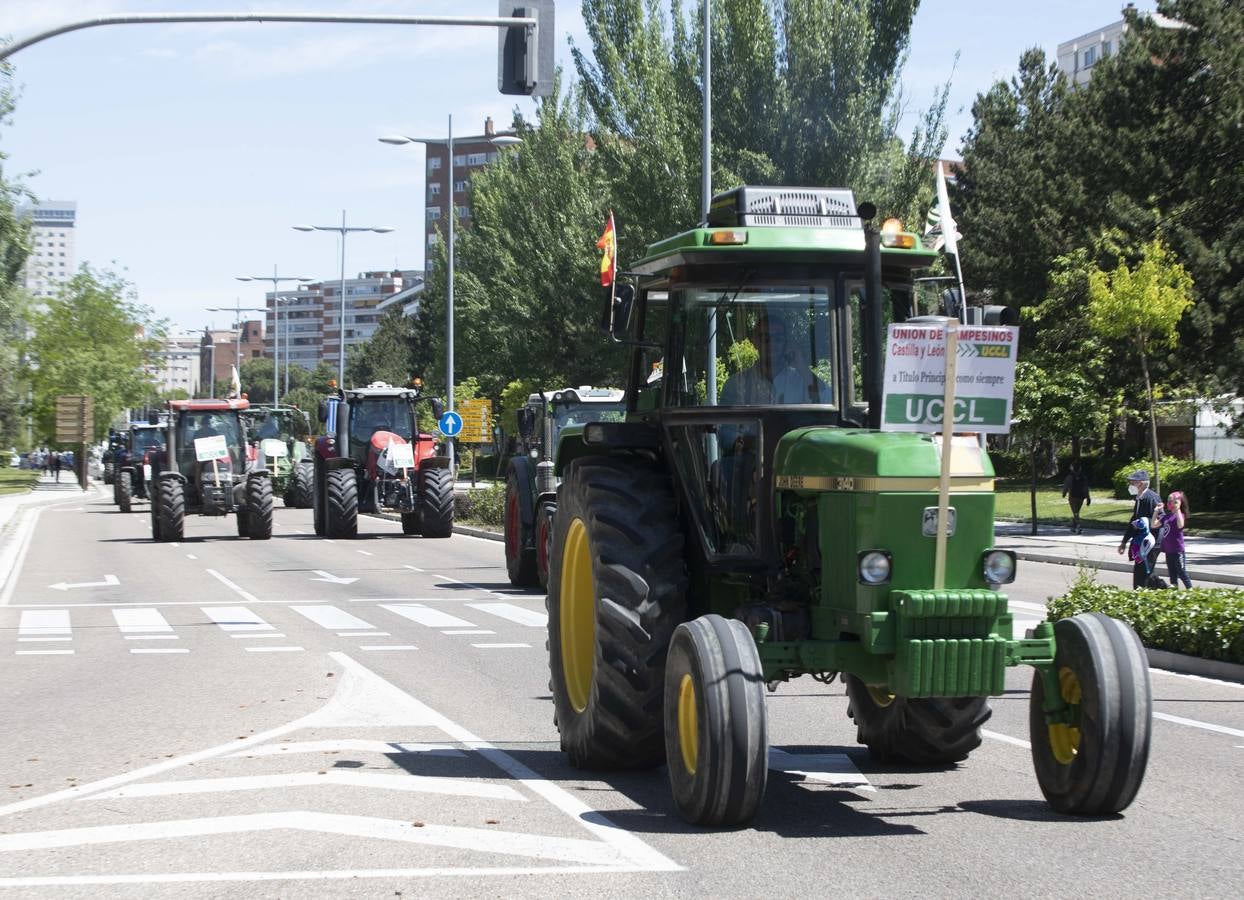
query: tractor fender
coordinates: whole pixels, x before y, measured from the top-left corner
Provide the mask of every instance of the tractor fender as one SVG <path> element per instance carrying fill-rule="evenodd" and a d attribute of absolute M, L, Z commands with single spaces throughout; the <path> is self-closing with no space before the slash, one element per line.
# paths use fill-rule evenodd
<path fill-rule="evenodd" d="M 333 457 L 320 460 L 326 472 L 327 471 L 349 468 L 354 468 L 355 464 L 353 459 L 349 457 Z"/>
<path fill-rule="evenodd" d="M 419 472 L 435 469 L 445 469 L 449 468 L 450 462 L 448 457 L 440 456 L 433 456 L 419 460 L 417 467 Z"/>
<path fill-rule="evenodd" d="M 517 494 L 520 520 L 525 527 L 534 525 L 537 502 L 532 487 L 534 480 L 531 460 L 525 456 L 514 456 L 510 461 L 507 467 L 507 478 L 512 473 L 518 486 Z"/>

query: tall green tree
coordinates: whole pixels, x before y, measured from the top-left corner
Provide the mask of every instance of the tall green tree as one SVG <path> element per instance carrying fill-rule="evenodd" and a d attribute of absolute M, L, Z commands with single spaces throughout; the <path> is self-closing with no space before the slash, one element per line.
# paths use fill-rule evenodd
<path fill-rule="evenodd" d="M 86 394 L 94 399 L 95 439 L 103 439 L 110 423 L 124 408 L 141 406 L 155 391 L 152 375 L 159 363 L 160 338 L 165 323 L 154 319 L 151 310 L 137 303 L 131 286 L 113 272 L 94 270 L 84 264 L 75 276 L 29 318 L 34 333 L 25 346 L 27 363 L 26 374 L 33 390 L 33 414 L 39 435 L 51 440 L 55 430 L 55 406 L 58 395 Z"/>
<path fill-rule="evenodd" d="M 21 436 L 22 396 L 25 383 L 20 377 L 18 350 L 25 333 L 25 296 L 19 284 L 20 273 L 31 251 L 29 222 L 17 215 L 17 207 L 30 196 L 20 181 L 8 180 L 4 170 L 6 155 L 0 151 L 0 446 L 7 447 L 18 442 Z M 0 128 L 7 124 L 14 107 L 14 99 L 11 87 L 11 71 L 6 64 L 0 64 Z"/>

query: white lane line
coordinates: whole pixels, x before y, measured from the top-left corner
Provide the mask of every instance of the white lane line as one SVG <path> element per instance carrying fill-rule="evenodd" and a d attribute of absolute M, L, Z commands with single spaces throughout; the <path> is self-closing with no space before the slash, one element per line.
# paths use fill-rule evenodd
<path fill-rule="evenodd" d="M 197 560 L 198 558 L 196 555 L 187 553 L 186 556 L 189 559 L 193 560 Z"/>
<path fill-rule="evenodd" d="M 361 645 L 359 649 L 365 651 L 395 651 L 416 650 L 419 648 L 414 645 Z"/>
<path fill-rule="evenodd" d="M 296 605 L 288 607 L 306 618 L 315 624 L 329 630 L 358 629 L 372 629 L 373 627 L 367 622 L 338 607 L 321 605 L 312 606 Z"/>
<path fill-rule="evenodd" d="M 128 651 L 132 654 L 187 654 L 191 651 L 187 648 L 133 648 Z"/>
<path fill-rule="evenodd" d="M 73 655 L 75 651 L 71 649 L 58 649 L 56 650 L 19 650 L 15 651 L 15 655 Z"/>
<path fill-rule="evenodd" d="M 453 583 L 463 583 L 456 579 L 446 575 L 433 573 L 433 577 L 437 578 Z"/>
<path fill-rule="evenodd" d="M 231 607 L 201 607 L 202 612 L 223 630 L 227 632 L 258 631 L 266 631 L 270 632 L 275 630 L 271 625 L 245 607 L 233 606 Z"/>
<path fill-rule="evenodd" d="M 159 611 L 154 608 L 138 608 L 134 609 L 112 609 L 112 614 L 121 632 L 126 635 L 155 633 L 164 634 L 172 633 L 173 629 Z"/>
<path fill-rule="evenodd" d="M 39 518 L 45 507 L 38 507 L 25 516 L 21 509 L 14 514 L 18 517 L 16 532 L 12 540 L 0 552 L 0 575 L 4 580 L 3 589 L 0 593 L 0 606 L 8 605 L 22 570 Z"/>
<path fill-rule="evenodd" d="M 382 608 L 405 618 L 418 624 L 435 628 L 472 628 L 475 624 L 433 608 L 417 605 L 404 605 L 382 604 Z"/>
<path fill-rule="evenodd" d="M 1237 737 L 1244 737 L 1244 730 L 1236 729 L 1228 727 L 1158 712 L 1153 712 L 1153 718 L 1172 723 Z"/>
<path fill-rule="evenodd" d="M 171 542 L 170 546 L 175 549 L 180 547 L 180 543 L 178 542 Z"/>
<path fill-rule="evenodd" d="M 525 643 L 473 643 L 472 647 L 483 649 L 499 649 L 522 648 L 530 648 L 532 645 Z"/>
<path fill-rule="evenodd" d="M 407 564 L 403 567 L 416 572 L 424 572 L 425 570 L 415 566 Z"/>
<path fill-rule="evenodd" d="M 259 646 L 248 646 L 243 649 L 249 652 L 301 652 L 305 649 L 300 646 L 272 646 L 263 645 Z"/>
<path fill-rule="evenodd" d="M 214 569 L 208 568 L 207 573 L 211 575 L 236 593 L 248 602 L 257 603 L 259 602 L 255 596 L 244 590 Z"/>
<path fill-rule="evenodd" d="M 57 637 L 19 637 L 18 642 L 58 642 L 71 641 L 72 637 L 55 636 Z"/>
<path fill-rule="evenodd" d="M 807 781 L 821 782 L 862 791 L 876 792 L 876 788 L 857 768 L 846 753 L 791 753 L 775 748 L 770 748 L 768 764 L 770 769 L 800 776 Z"/>
<path fill-rule="evenodd" d="M 496 602 L 494 603 L 472 603 L 466 604 L 471 608 L 497 616 L 524 626 L 543 628 L 547 626 L 547 614 L 526 609 L 510 603 Z"/>
<path fill-rule="evenodd" d="M 1017 608 L 1044 613 L 1048 611 L 1047 605 L 1009 599 L 1008 597 L 1008 609 Z"/>
<path fill-rule="evenodd" d="M 423 754 L 434 756 L 461 758 L 467 756 L 464 752 L 446 744 L 389 742 L 363 739 L 338 739 L 330 740 L 287 742 L 276 745 L 267 745 L 230 754 L 233 757 L 249 757 L 286 755 L 302 753 L 336 753 L 344 751 L 359 752 L 369 752 L 388 755 L 407 754 Z"/>
<path fill-rule="evenodd" d="M 372 552 L 360 549 L 360 550 L 355 551 L 362 555 L 371 556 L 375 555 Z"/>
<path fill-rule="evenodd" d="M 373 637 L 392 636 L 389 632 L 374 630 L 368 631 L 342 632 L 337 632 L 335 636 L 342 637 Z"/>
<path fill-rule="evenodd" d="M 1027 749 L 1031 749 L 1031 745 L 1029 741 L 1016 738 L 1010 736 L 985 729 L 981 729 L 981 734 L 986 737 L 998 741 Z"/>
<path fill-rule="evenodd" d="M 28 636 L 72 635 L 69 611 L 65 609 L 41 610 L 24 610 L 20 616 L 19 629 L 19 636 Z"/>
<path fill-rule="evenodd" d="M 491 635 L 497 632 L 485 629 L 450 629 L 448 630 L 443 630 L 441 634 L 450 635 Z"/>
<path fill-rule="evenodd" d="M 257 633 L 239 633 L 229 635 L 235 639 L 258 640 L 269 639 L 282 639 L 286 637 L 285 633 L 271 632 L 261 632 Z"/>
<path fill-rule="evenodd" d="M 433 776 L 381 774 L 339 770 L 211 778 L 132 785 L 93 795 L 89 799 L 105 799 L 177 796 L 292 787 L 331 785 L 358 788 L 437 794 L 521 802 L 528 802 L 527 798 L 509 786 L 484 782 Z"/>
<path fill-rule="evenodd" d="M 125 640 L 180 640 L 179 636 L 175 634 L 142 634 L 138 635 L 125 635 Z"/>

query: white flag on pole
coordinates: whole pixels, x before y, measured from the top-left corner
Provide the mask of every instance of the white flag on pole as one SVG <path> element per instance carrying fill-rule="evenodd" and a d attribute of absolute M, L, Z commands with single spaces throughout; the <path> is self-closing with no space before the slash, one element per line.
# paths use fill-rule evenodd
<path fill-rule="evenodd" d="M 957 255 L 957 240 L 959 236 L 957 232 L 957 227 L 951 212 L 946 181 L 942 162 L 939 160 L 937 166 L 937 187 L 939 222 L 941 232 L 944 242 L 944 252 Z"/>

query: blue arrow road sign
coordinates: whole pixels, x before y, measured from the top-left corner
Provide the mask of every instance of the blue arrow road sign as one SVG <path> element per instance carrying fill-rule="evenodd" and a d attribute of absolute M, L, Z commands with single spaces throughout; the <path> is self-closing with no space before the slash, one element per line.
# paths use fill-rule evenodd
<path fill-rule="evenodd" d="M 453 437 L 461 432 L 463 425 L 463 421 L 460 415 L 453 411 L 447 411 L 439 419 L 438 426 L 441 433 L 448 437 Z"/>

